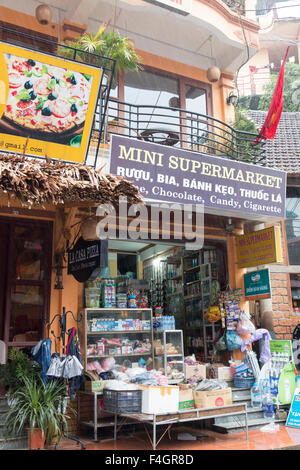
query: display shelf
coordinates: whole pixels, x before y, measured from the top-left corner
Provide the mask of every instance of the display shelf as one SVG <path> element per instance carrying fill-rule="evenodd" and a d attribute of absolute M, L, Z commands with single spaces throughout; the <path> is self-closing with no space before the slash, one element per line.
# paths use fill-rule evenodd
<path fill-rule="evenodd" d="M 169 297 L 177 295 L 181 295 L 184 293 L 181 291 L 177 292 L 169 293 L 167 294 Z"/>
<path fill-rule="evenodd" d="M 121 357 L 125 356 L 128 357 L 141 356 L 145 356 L 152 355 L 152 353 L 150 352 L 142 352 L 140 353 L 130 353 L 126 354 L 126 353 L 113 354 L 109 354 L 93 355 L 87 356 L 87 359 L 108 358 L 106 357 Z"/>
<path fill-rule="evenodd" d="M 155 331 L 154 333 L 155 341 L 160 340 L 163 350 L 163 354 L 154 354 L 154 364 L 155 368 L 160 369 L 159 364 L 159 359 L 163 359 L 163 371 L 168 377 L 168 383 L 171 384 L 175 379 L 177 383 L 183 380 L 184 376 L 184 358 L 183 335 L 183 330 L 165 330 L 163 331 Z M 182 374 L 182 378 L 177 378 L 169 375 L 168 371 L 174 367 L 172 366 L 176 366 L 177 371 Z M 172 344 L 174 348 L 178 351 L 178 353 L 172 354 L 167 354 L 167 344 Z M 172 361 L 173 358 L 180 358 L 180 360 L 176 360 Z M 173 374 L 176 373 L 174 369 Z"/>
<path fill-rule="evenodd" d="M 153 332 L 152 309 L 136 308 L 86 308 L 83 312 L 84 320 L 80 326 L 79 330 L 80 340 L 82 347 L 82 353 L 84 369 L 87 370 L 88 362 L 92 360 L 100 360 L 103 358 L 112 357 L 116 358 L 116 363 L 121 365 L 125 359 L 144 356 L 153 360 Z M 133 353 L 124 353 L 108 354 L 109 350 L 114 348 L 121 348 L 130 345 L 133 349 Z M 105 327 L 110 327 L 112 322 L 112 326 L 122 328 L 118 330 L 113 329 L 94 331 L 90 329 Z M 146 352 L 135 352 L 134 346 L 144 347 Z M 95 349 L 95 354 L 87 354 L 88 347 Z M 113 342 L 116 338 L 119 340 L 117 344 Z M 151 346 L 150 351 L 146 346 Z M 129 321 L 129 329 L 126 329 Z M 131 329 L 136 326 L 138 329 Z M 139 341 L 140 345 L 134 342 Z"/>
<path fill-rule="evenodd" d="M 109 334 L 113 335 L 120 334 L 147 334 L 151 333 L 151 330 L 123 330 L 121 331 L 115 330 L 111 331 L 107 331 L 91 332 L 87 332 L 87 334 L 88 336 L 93 335 L 98 336 L 104 334 Z"/>

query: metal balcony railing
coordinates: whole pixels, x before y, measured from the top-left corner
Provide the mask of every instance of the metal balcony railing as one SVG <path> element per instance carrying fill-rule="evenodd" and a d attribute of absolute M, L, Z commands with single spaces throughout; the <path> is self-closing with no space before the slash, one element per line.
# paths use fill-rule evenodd
<path fill-rule="evenodd" d="M 226 4 L 230 9 L 237 13 L 240 13 L 241 15 L 245 15 L 245 0 L 222 0 L 222 2 Z"/>
<path fill-rule="evenodd" d="M 111 98 L 108 101 L 106 117 L 103 132 L 101 136 L 96 131 L 98 119 L 100 123 L 104 120 L 101 116 L 101 105 L 97 107 L 94 133 L 93 131 L 91 144 L 97 147 L 96 157 L 100 147 L 108 143 L 112 134 L 121 135 L 156 143 L 184 149 L 198 153 L 210 154 L 216 156 L 255 164 L 264 165 L 264 144 L 253 146 L 252 142 L 256 140 L 257 134 L 239 131 L 225 123 L 213 117 L 176 108 L 146 105 L 136 105 L 115 100 Z"/>

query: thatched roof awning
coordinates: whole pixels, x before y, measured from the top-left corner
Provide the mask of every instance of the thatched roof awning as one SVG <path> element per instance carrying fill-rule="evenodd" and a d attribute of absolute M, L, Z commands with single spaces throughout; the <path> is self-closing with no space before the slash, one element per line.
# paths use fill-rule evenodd
<path fill-rule="evenodd" d="M 58 161 L 38 160 L 14 154 L 0 154 L 0 191 L 7 193 L 8 197 L 16 197 L 24 206 L 31 207 L 38 205 L 51 204 L 80 203 L 84 202 L 99 203 L 109 203 L 117 204 L 120 196 L 126 196 L 130 203 L 136 203 L 141 202 L 141 197 L 136 187 L 123 178 L 105 174 L 86 165 L 80 164 L 69 164 Z"/>

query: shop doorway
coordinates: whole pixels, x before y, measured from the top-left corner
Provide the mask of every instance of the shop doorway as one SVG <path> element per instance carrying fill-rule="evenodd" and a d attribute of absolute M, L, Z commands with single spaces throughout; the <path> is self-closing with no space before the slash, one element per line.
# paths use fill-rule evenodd
<path fill-rule="evenodd" d="M 186 355 L 194 354 L 198 360 L 207 361 L 214 356 L 214 344 L 222 332 L 221 322 L 209 323 L 204 316 L 217 289 L 226 290 L 228 283 L 228 277 L 227 246 L 225 240 L 212 240 L 206 239 L 202 250 L 186 251 L 183 244 L 161 243 L 155 243 L 147 241 L 109 241 L 110 276 L 115 280 L 117 294 L 121 292 L 118 286 L 122 287 L 123 294 L 132 288 L 140 298 L 145 294 L 148 301 L 148 308 L 152 309 L 153 315 L 157 312 L 167 315 L 174 316 L 176 329 L 183 330 L 184 350 Z M 128 286 L 125 281 L 127 277 Z M 124 290 L 125 285 L 128 289 Z"/>
<path fill-rule="evenodd" d="M 51 270 L 51 245 L 52 223 L 44 221 L 1 218 L 0 225 L 0 337 L 8 347 L 14 346 L 26 348 L 32 346 L 45 335 L 45 324 L 49 317 Z"/>

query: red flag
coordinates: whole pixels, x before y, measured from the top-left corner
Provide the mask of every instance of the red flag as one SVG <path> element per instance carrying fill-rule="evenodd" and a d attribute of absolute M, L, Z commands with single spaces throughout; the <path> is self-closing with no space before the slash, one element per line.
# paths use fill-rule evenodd
<path fill-rule="evenodd" d="M 284 76 L 284 68 L 289 49 L 288 47 L 285 54 L 278 77 L 274 92 L 268 113 L 264 123 L 256 140 L 252 145 L 257 145 L 264 139 L 274 139 L 276 132 L 280 119 L 283 107 L 283 98 Z"/>

